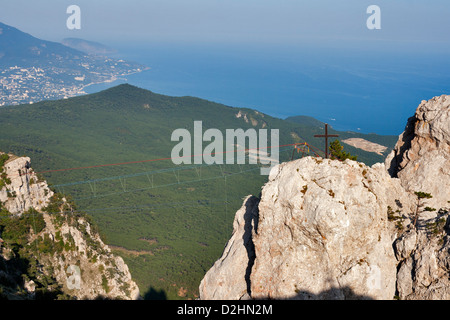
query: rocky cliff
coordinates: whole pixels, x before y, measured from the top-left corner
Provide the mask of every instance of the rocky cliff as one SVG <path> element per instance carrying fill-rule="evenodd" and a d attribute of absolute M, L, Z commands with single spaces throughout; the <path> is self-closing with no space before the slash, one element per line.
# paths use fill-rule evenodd
<path fill-rule="evenodd" d="M 409 118 L 405 130 L 399 139 L 394 149 L 385 161 L 386 166 L 391 175 L 399 178 L 405 190 L 412 192 L 419 191 L 425 191 L 434 195 L 428 202 L 429 206 L 439 207 L 448 205 L 450 198 L 450 95 L 443 95 L 427 101 L 423 101 L 418 107 L 414 116 Z"/>
<path fill-rule="evenodd" d="M 19 214 L 33 208 L 40 211 L 47 206 L 53 193 L 48 187 L 45 181 L 40 181 L 30 166 L 30 158 L 26 157 L 17 157 L 13 155 L 7 155 L 3 154 L 6 160 L 3 165 L 2 171 L 0 172 L 1 176 L 0 189 L 0 202 L 11 214 Z"/>
<path fill-rule="evenodd" d="M 450 239 L 448 235 L 450 224 L 449 218 L 449 129 L 450 96 L 442 96 L 423 103 L 417 108 L 415 116 L 409 119 L 405 131 L 400 137 L 395 149 L 384 164 L 376 164 L 371 167 L 351 160 L 341 161 L 309 157 L 279 165 L 273 168 L 259 198 L 247 197 L 242 207 L 236 214 L 233 233 L 222 256 L 206 274 L 200 285 L 200 299 L 366 299 L 448 299 L 449 288 Z"/>
<path fill-rule="evenodd" d="M 62 195 L 54 193 L 48 186 L 46 182 L 39 179 L 30 166 L 30 159 L 25 157 L 17 157 L 0 153 L 0 297 L 11 299 L 93 299 L 101 298 L 110 299 L 138 299 L 139 290 L 122 258 L 113 255 L 110 249 L 101 239 L 95 226 L 87 216 L 76 211 L 74 205 Z"/>
<path fill-rule="evenodd" d="M 433 197 L 420 200 L 414 196 L 416 203 L 416 212 L 418 216 L 416 228 L 410 228 L 397 239 L 394 244 L 398 261 L 398 270 L 397 281 L 398 297 L 406 299 L 450 299 L 450 283 L 449 278 L 450 246 L 448 235 L 450 228 L 450 222 L 448 218 L 450 205 L 450 96 L 444 95 L 426 101 L 422 101 L 413 117 L 409 118 L 405 130 L 399 139 L 393 151 L 386 159 L 386 166 L 392 176 L 398 178 L 406 192 L 413 193 L 419 191 L 430 193 Z"/>

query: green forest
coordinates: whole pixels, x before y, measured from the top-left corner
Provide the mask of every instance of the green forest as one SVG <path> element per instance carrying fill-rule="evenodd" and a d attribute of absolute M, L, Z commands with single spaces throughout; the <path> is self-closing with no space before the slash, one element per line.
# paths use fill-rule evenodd
<path fill-rule="evenodd" d="M 123 257 L 140 289 L 142 297 L 146 299 L 195 299 L 198 295 L 198 286 L 205 273 L 220 256 L 231 234 L 234 215 L 248 194 L 258 195 L 268 176 L 261 176 L 259 166 L 254 164 L 210 165 L 175 165 L 168 159 L 176 142 L 171 141 L 171 134 L 175 129 L 184 128 L 192 132 L 194 121 L 202 120 L 204 129 L 216 128 L 222 131 L 233 128 L 280 129 L 280 145 L 289 145 L 280 149 L 280 162 L 298 158 L 302 154 L 294 152 L 291 144 L 307 142 L 316 149 L 323 149 L 324 140 L 312 137 L 323 132 L 323 127 L 316 119 L 278 119 L 250 109 L 236 108 L 192 97 L 169 97 L 127 85 L 121 85 L 98 93 L 64 100 L 42 102 L 29 105 L 0 107 L 0 151 L 31 157 L 31 165 L 41 178 L 47 180 L 54 190 L 70 197 L 80 212 L 86 213 L 93 218 L 103 237 L 115 252 Z M 345 151 L 369 165 L 382 161 L 398 138 L 394 136 L 384 136 L 335 131 L 331 129 L 330 133 L 339 135 L 339 139 L 358 137 L 389 147 L 383 155 L 367 152 L 345 145 Z"/>

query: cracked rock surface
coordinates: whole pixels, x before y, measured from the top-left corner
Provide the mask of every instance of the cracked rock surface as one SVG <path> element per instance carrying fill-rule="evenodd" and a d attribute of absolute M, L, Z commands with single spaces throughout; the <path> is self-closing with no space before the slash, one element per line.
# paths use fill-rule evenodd
<path fill-rule="evenodd" d="M 341 161 L 309 157 L 277 165 L 272 169 L 267 183 L 263 186 L 260 199 L 253 199 L 250 206 L 248 197 L 236 215 L 233 234 L 222 256 L 206 274 L 200 287 L 200 299 L 389 299 L 450 299 L 450 221 L 449 217 L 450 185 L 450 96 L 441 96 L 422 102 L 408 122 L 394 149 L 383 164 L 378 163 L 370 167 L 351 160 Z M 415 191 L 430 193 L 434 197 L 418 201 Z"/>

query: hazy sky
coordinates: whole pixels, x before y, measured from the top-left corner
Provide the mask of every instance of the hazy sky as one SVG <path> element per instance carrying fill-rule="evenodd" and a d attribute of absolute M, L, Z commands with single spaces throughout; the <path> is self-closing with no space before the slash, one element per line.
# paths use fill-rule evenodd
<path fill-rule="evenodd" d="M 0 1 L 0 21 L 16 27 L 37 37 L 48 40 L 59 41 L 66 37 L 78 37 L 96 41 L 112 42 L 121 41 L 148 41 L 161 40 L 174 41 L 233 42 L 294 43 L 304 41 L 325 42 L 354 41 L 385 42 L 402 42 L 440 46 L 450 44 L 450 1 L 446 0 L 339 0 L 173 0 L 4 0 Z M 69 16 L 66 12 L 67 7 L 74 4 L 81 8 L 81 30 L 69 30 L 66 26 L 66 21 Z M 371 15 L 366 13 L 367 6 L 377 4 L 381 10 L 381 30 L 369 30 L 366 26 L 366 20 Z"/>

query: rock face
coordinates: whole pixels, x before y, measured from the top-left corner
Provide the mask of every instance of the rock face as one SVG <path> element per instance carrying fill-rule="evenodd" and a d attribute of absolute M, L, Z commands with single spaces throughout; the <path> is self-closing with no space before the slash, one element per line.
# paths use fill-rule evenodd
<path fill-rule="evenodd" d="M 3 164 L 2 185 L 0 192 L 0 271 L 0 298 L 4 297 L 12 299 L 33 299 L 40 293 L 40 298 L 91 299 L 101 298 L 112 299 L 139 299 L 139 290 L 122 258 L 114 255 L 109 248 L 101 239 L 98 232 L 87 216 L 75 212 L 72 204 L 68 202 L 63 195 L 53 193 L 45 181 L 39 181 L 31 168 L 29 158 L 18 158 L 9 154 L 9 159 Z M 27 261 L 28 266 L 24 267 L 22 261 Z"/>
<path fill-rule="evenodd" d="M 449 96 L 442 96 L 420 104 L 414 117 L 409 119 L 407 127 L 385 164 L 376 164 L 371 167 L 351 160 L 341 161 L 309 157 L 279 165 L 273 168 L 258 200 L 252 197 L 246 199 L 243 206 L 236 214 L 233 234 L 222 256 L 206 274 L 200 286 L 201 299 L 378 299 L 446 299 L 450 298 L 449 267 L 450 262 L 449 213 L 449 129 Z M 434 196 L 430 199 L 418 199 L 414 191 L 428 192 Z M 425 207 L 436 204 L 436 210 Z"/>
<path fill-rule="evenodd" d="M 353 161 L 344 162 L 306 158 L 301 160 L 284 164 L 273 170 L 266 185 L 259 205 L 260 217 L 254 239 L 254 243 L 257 254 L 251 276 L 251 295 L 255 298 L 344 299 L 364 297 L 384 299 L 393 298 L 395 291 L 395 270 L 396 260 L 392 250 L 392 236 L 386 213 L 387 206 L 397 207 L 396 198 L 404 206 L 409 204 L 409 199 L 404 198 L 400 184 L 396 181 L 392 181 L 381 164 L 370 168 Z"/>
<path fill-rule="evenodd" d="M 377 165 L 372 168 L 348 159 L 345 163 L 308 157 L 303 159 L 282 164 L 273 168 L 269 177 L 269 182 L 263 187 L 261 201 L 246 202 L 238 212 L 235 222 L 233 235 L 222 257 L 206 275 L 200 287 L 201 299 L 237 299 L 248 293 L 252 298 L 297 299 L 336 299 L 369 298 L 389 299 L 395 295 L 396 261 L 392 247 L 392 226 L 388 221 L 386 211 L 387 205 L 396 208 L 400 205 L 404 207 L 412 205 L 410 199 L 404 195 L 399 181 L 391 179 L 382 165 Z M 251 243 L 242 235 L 250 233 L 238 228 L 243 225 L 251 226 L 256 259 L 248 259 L 245 243 Z M 245 212 L 255 212 L 257 204 L 259 213 L 257 223 L 240 223 Z M 251 269 L 249 283 L 245 281 L 243 270 Z M 242 272 L 237 272 L 234 266 L 239 266 Z M 389 184 L 389 192 L 384 188 Z M 230 255 L 230 251 L 239 255 Z"/>
<path fill-rule="evenodd" d="M 256 228 L 258 213 L 258 207 L 259 199 L 250 195 L 244 200 L 244 204 L 236 214 L 233 226 L 233 233 L 225 248 L 223 255 L 214 265 L 201 282 L 200 287 L 201 298 L 212 299 L 240 300 L 249 297 L 250 284 L 249 279 L 251 269 L 255 256 L 254 246 L 252 242 L 252 230 Z"/>
<path fill-rule="evenodd" d="M 108 246 L 103 243 L 96 231 L 92 230 L 90 222 L 82 216 L 63 217 L 52 214 L 44 214 L 45 228 L 39 235 L 42 239 L 47 238 L 55 242 L 63 240 L 64 246 L 69 246 L 68 250 L 64 249 L 59 253 L 57 249 L 46 255 L 40 254 L 40 261 L 48 269 L 52 268 L 53 276 L 61 286 L 61 291 L 70 296 L 79 299 L 88 300 L 100 298 L 131 300 L 139 299 L 139 289 L 131 277 L 128 267 L 124 262 L 122 258 L 113 254 Z"/>
<path fill-rule="evenodd" d="M 419 228 L 408 230 L 394 242 L 395 253 L 399 261 L 397 279 L 397 294 L 400 299 L 415 300 L 446 300 L 450 299 L 450 284 L 448 267 L 450 260 L 450 243 L 448 235 L 449 231 L 449 209 L 439 211 L 438 217 L 424 220 L 419 224 Z"/>
<path fill-rule="evenodd" d="M 26 211 L 30 208 L 35 208 L 36 210 L 40 210 L 48 205 L 50 199 L 53 195 L 53 193 L 44 181 L 39 181 L 37 176 L 30 167 L 30 158 L 26 157 L 19 157 L 11 156 L 11 159 L 4 164 L 3 172 L 9 180 L 5 187 L 0 188 L 0 202 L 3 202 L 5 208 L 12 214 L 19 214 Z"/>
<path fill-rule="evenodd" d="M 427 101 L 422 101 L 413 117 L 409 118 L 405 130 L 399 139 L 394 149 L 385 161 L 386 166 L 393 177 L 398 177 L 406 190 L 411 192 L 420 191 L 431 193 L 434 197 L 427 202 L 431 207 L 439 208 L 447 205 L 450 198 L 450 95 L 443 95 Z"/>

